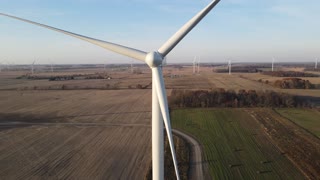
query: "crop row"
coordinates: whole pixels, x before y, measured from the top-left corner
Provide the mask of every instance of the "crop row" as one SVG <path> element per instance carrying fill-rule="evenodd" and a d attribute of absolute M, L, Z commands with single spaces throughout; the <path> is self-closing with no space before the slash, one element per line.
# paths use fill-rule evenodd
<path fill-rule="evenodd" d="M 303 179 L 303 175 L 296 169 L 286 157 L 282 155 L 274 145 L 268 139 L 261 128 L 248 113 L 240 109 L 181 109 L 172 111 L 172 121 L 173 127 L 181 130 L 193 136 L 202 144 L 204 153 L 203 163 L 208 165 L 210 174 L 213 179 Z"/>

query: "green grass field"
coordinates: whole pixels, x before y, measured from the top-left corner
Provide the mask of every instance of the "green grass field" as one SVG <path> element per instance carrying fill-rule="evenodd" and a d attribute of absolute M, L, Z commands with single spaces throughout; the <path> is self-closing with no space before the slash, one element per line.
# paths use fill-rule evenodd
<path fill-rule="evenodd" d="M 239 109 L 181 109 L 177 110 L 173 110 L 171 114 L 173 128 L 176 128 L 193 136 L 202 144 L 204 152 L 204 157 L 203 161 L 208 164 L 210 174 L 213 179 L 300 179 L 304 179 L 304 176 L 292 165 L 290 161 L 277 150 L 262 131 L 261 127 L 256 122 L 245 110 Z"/>
<path fill-rule="evenodd" d="M 285 108 L 280 108 L 282 109 L 276 109 L 277 112 L 281 115 L 288 119 L 289 119 L 298 125 L 306 129 L 315 135 L 320 138 L 320 112 L 315 110 L 307 109 L 286 108 Z"/>

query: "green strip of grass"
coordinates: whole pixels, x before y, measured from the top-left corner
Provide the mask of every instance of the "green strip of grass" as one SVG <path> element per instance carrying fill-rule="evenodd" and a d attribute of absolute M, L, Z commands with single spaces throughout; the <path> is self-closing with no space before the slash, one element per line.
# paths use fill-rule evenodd
<path fill-rule="evenodd" d="M 303 177 L 297 169 L 280 153 L 276 149 L 270 142 L 258 142 L 257 137 L 264 133 L 260 130 L 247 128 L 243 127 L 246 122 L 251 123 L 256 123 L 254 119 L 247 113 L 243 110 L 239 109 L 180 109 L 178 110 L 173 110 L 171 114 L 173 127 L 192 135 L 202 144 L 204 152 L 204 157 L 203 161 L 208 164 L 210 174 L 213 179 L 303 179 Z"/>
<path fill-rule="evenodd" d="M 320 112 L 315 110 L 307 109 L 287 108 L 280 108 L 275 110 L 281 115 L 292 121 L 298 125 L 306 129 L 315 135 L 320 138 Z"/>

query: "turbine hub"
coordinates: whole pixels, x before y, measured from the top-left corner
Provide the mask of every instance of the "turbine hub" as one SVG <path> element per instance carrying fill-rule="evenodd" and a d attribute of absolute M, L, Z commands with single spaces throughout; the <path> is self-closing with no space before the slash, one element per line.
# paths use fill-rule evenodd
<path fill-rule="evenodd" d="M 147 63 L 150 68 L 154 67 L 158 67 L 158 66 L 162 65 L 163 58 L 159 52 L 155 51 L 153 52 L 151 52 L 147 54 L 145 62 Z"/>

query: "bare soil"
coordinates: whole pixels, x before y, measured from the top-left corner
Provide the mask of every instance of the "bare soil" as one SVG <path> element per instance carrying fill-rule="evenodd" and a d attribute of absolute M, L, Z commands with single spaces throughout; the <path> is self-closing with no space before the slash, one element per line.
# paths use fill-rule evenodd
<path fill-rule="evenodd" d="M 107 73 L 113 78 L 109 80 L 84 80 L 58 81 L 15 79 L 19 76 L 24 75 L 28 71 L 2 71 L 0 77 L 0 179 L 64 179 L 68 178 L 79 179 L 129 179 L 140 179 L 144 177 L 151 161 L 151 93 L 150 86 L 145 89 L 129 89 L 129 86 L 135 87 L 137 85 L 148 86 L 151 82 L 151 72 L 149 68 L 142 68 L 142 74 L 132 74 L 127 71 L 113 71 L 107 68 Z M 238 90 L 240 89 L 271 90 L 320 99 L 320 90 L 281 90 L 266 84 L 259 83 L 258 79 L 262 78 L 274 81 L 272 77 L 261 76 L 257 73 L 225 74 L 213 73 L 211 68 L 202 67 L 200 75 L 193 75 L 191 66 L 180 69 L 169 67 L 164 68 L 165 79 L 169 95 L 171 89 L 200 89 L 221 88 Z M 275 145 L 310 178 L 319 177 L 319 157 L 319 142 L 297 127 L 265 110 L 256 110 L 253 114 L 269 135 Z M 104 69 L 79 69 L 55 72 L 51 74 L 56 75 L 70 75 L 76 73 L 89 73 L 102 72 Z M 312 78 L 309 82 L 320 83 L 319 79 Z M 36 72 L 42 75 L 50 75 L 50 72 Z M 301 142 L 305 142 L 306 146 L 299 146 Z M 62 86 L 66 86 L 68 90 L 63 90 Z"/>
<path fill-rule="evenodd" d="M 0 179 L 69 179 L 128 179 L 141 179 L 145 174 L 151 160 L 151 94 L 150 90 L 140 90 L 94 91 L 1 91 L 0 97 Z"/>

